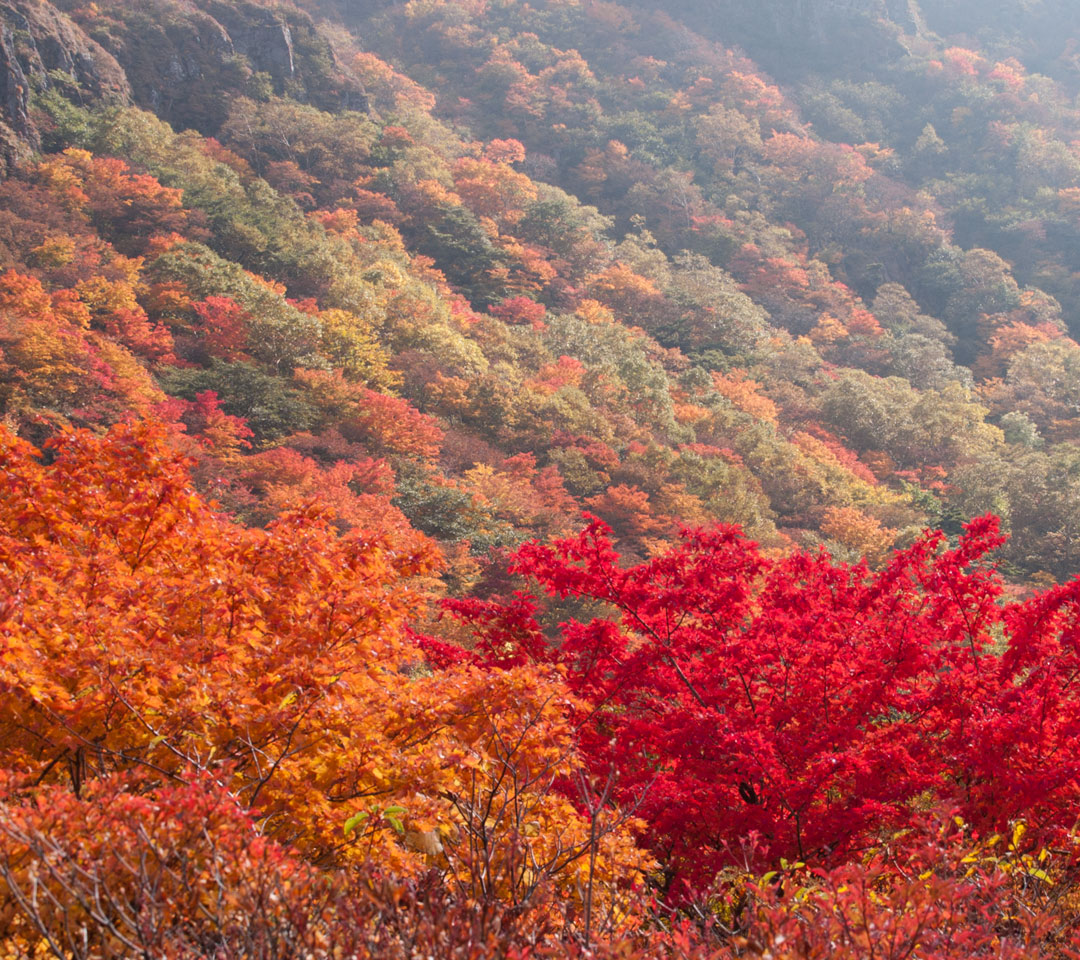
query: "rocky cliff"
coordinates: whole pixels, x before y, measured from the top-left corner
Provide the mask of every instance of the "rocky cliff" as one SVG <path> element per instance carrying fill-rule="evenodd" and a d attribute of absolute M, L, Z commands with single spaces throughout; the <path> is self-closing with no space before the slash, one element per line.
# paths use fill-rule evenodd
<path fill-rule="evenodd" d="M 75 101 L 103 100 L 138 103 L 180 128 L 195 127 L 211 135 L 225 118 L 226 92 L 257 96 L 270 90 L 332 109 L 367 110 L 364 88 L 337 59 L 311 17 L 298 10 L 252 0 L 106 0 L 88 5 L 76 0 L 0 0 L 0 173 L 42 144 L 34 113 L 33 98 L 58 86 Z"/>
<path fill-rule="evenodd" d="M 40 145 L 40 136 L 31 112 L 31 93 L 59 86 L 80 97 L 128 102 L 131 98 L 131 89 L 124 71 L 114 58 L 65 14 L 44 0 L 0 0 L 0 158 L 4 169 Z"/>
<path fill-rule="evenodd" d="M 123 66 L 138 102 L 178 127 L 194 127 L 211 135 L 222 121 L 226 92 L 256 96 L 268 90 L 328 108 L 366 110 L 367 104 L 362 86 L 339 61 L 311 17 L 295 8 L 254 0 L 99 0 L 92 15 L 76 0 L 56 0 L 61 5 L 70 4 L 72 17 Z"/>

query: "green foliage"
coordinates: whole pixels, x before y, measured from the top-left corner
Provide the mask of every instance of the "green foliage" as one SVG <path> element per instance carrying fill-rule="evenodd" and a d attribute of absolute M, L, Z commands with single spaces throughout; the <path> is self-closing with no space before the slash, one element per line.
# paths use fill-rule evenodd
<path fill-rule="evenodd" d="M 265 372 L 256 365 L 245 362 L 228 363 L 215 359 L 206 368 L 189 368 L 165 369 L 158 375 L 166 392 L 191 400 L 207 390 L 214 391 L 220 399 L 222 408 L 229 415 L 244 418 L 255 436 L 254 441 L 257 447 L 265 447 L 294 432 L 308 429 L 317 423 L 316 411 L 300 391 L 282 377 Z"/>
<path fill-rule="evenodd" d="M 670 0 L 653 8 L 571 3 L 552 5 L 425 3 L 346 10 L 325 0 L 319 26 L 305 12 L 250 3 L 188 7 L 108 1 L 70 14 L 118 57 L 144 109 L 109 104 L 85 77 L 37 84 L 33 102 L 46 151 L 77 145 L 183 192 L 180 223 L 127 222 L 97 196 L 90 207 L 51 173 L 29 174 L 0 222 L 0 254 L 58 291 L 121 275 L 150 318 L 93 312 L 94 333 L 141 346 L 145 372 L 191 404 L 200 390 L 218 392 L 226 415 L 250 417 L 257 444 L 317 445 L 327 470 L 361 456 L 363 444 L 344 439 L 363 383 L 433 417 L 422 473 L 398 477 L 397 497 L 414 522 L 445 542 L 511 543 L 538 514 L 519 508 L 495 515 L 516 497 L 490 480 L 482 496 L 465 476 L 479 464 L 499 478 L 503 459 L 532 454 L 579 507 L 602 501 L 628 530 L 673 531 L 680 521 L 735 520 L 770 542 L 814 543 L 830 510 L 853 508 L 892 531 L 995 503 L 1012 510 L 1006 474 L 994 493 L 990 463 L 1037 454 L 1048 461 L 1080 435 L 1075 343 L 1062 334 L 1080 306 L 1080 164 L 1073 84 L 1053 59 L 1004 43 L 997 13 L 986 15 L 986 42 L 931 35 L 895 5 L 841 22 L 826 10 L 773 20 L 766 4 L 709 20 L 693 5 Z M 1052 567 L 1051 542 L 1026 521 L 1013 528 L 1033 541 L 1010 559 L 1018 572 Z M 195 305 L 222 296 L 238 305 L 242 329 L 208 332 Z M 195 41 L 216 24 L 238 36 L 229 54 Z M 145 352 L 159 321 L 175 341 L 175 358 Z M 782 88 L 733 47 L 768 57 Z M 291 63 L 279 56 L 278 26 L 291 32 Z M 112 242 L 140 262 L 113 266 Z M 1025 12 L 1042 30 L 1061 12 Z M 858 44 L 857 59 L 825 55 Z M 175 90 L 160 82 L 174 60 Z M 221 370 L 246 370 L 231 387 Z M 932 5 L 933 23 L 956 23 Z"/>
<path fill-rule="evenodd" d="M 285 297 L 245 271 L 237 263 L 225 259 L 201 244 L 183 244 L 165 253 L 151 264 L 150 274 L 156 281 L 179 283 L 196 298 L 202 299 L 208 296 L 227 296 L 242 306 L 250 314 L 251 352 L 257 359 L 276 370 L 287 373 L 297 366 L 318 367 L 326 364 L 318 355 L 323 330 L 319 320 L 289 304 Z"/>
<path fill-rule="evenodd" d="M 468 543 L 473 553 L 478 556 L 485 556 L 495 549 L 516 546 L 525 539 L 513 529 L 512 525 L 495 517 L 490 509 L 479 503 L 474 495 L 451 484 L 422 468 L 403 464 L 398 472 L 397 491 L 394 502 L 416 528 L 422 532 L 448 543 Z"/>
<path fill-rule="evenodd" d="M 507 263 L 506 258 L 494 244 L 473 213 L 465 207 L 443 203 L 436 206 L 433 217 L 425 224 L 423 233 L 418 239 L 418 250 L 434 259 L 450 280 L 467 291 L 471 300 L 481 305 L 489 305 L 505 298 L 507 290 L 498 277 L 498 271 Z"/>

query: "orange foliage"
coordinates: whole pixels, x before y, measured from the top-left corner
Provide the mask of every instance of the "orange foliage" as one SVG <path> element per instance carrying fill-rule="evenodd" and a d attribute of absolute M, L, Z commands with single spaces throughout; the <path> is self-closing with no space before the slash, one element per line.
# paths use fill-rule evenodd
<path fill-rule="evenodd" d="M 855 185 L 866 181 L 873 175 L 873 171 L 862 154 L 852 146 L 846 145 L 825 144 L 809 138 L 787 133 L 774 133 L 764 144 L 764 153 L 767 160 L 775 165 L 789 178 L 795 180 L 803 178 L 823 192 L 832 192 L 835 188 Z"/>
<path fill-rule="evenodd" d="M 1020 321 L 1014 321 L 998 328 L 989 339 L 990 351 L 979 356 L 972 369 L 976 376 L 983 380 L 1003 376 L 1012 357 L 1031 345 L 1061 338 L 1063 334 L 1059 328 L 1047 323 L 1033 325 Z"/>
<path fill-rule="evenodd" d="M 268 521 L 291 510 L 304 508 L 314 503 L 326 509 L 340 527 L 356 528 L 394 538 L 402 544 L 419 542 L 402 513 L 391 504 L 388 492 L 393 490 L 393 473 L 384 461 L 369 459 L 353 463 L 342 461 L 326 467 L 292 449 L 278 447 L 243 459 L 237 466 L 240 477 L 259 500 L 259 506 L 255 512 L 258 519 Z"/>
<path fill-rule="evenodd" d="M 816 325 L 809 334 L 810 340 L 816 344 L 825 344 L 834 343 L 846 339 L 850 333 L 848 329 L 839 319 L 825 312 L 820 317 Z"/>
<path fill-rule="evenodd" d="M 419 412 L 405 400 L 376 392 L 363 387 L 356 387 L 358 405 L 354 416 L 342 425 L 342 432 L 347 438 L 360 440 L 376 452 L 393 451 L 420 457 L 434 457 L 438 455 L 443 434 L 435 419 Z"/>
<path fill-rule="evenodd" d="M 1011 57 L 1004 61 L 996 63 L 988 75 L 989 79 L 997 81 L 1013 92 L 1017 92 L 1023 89 L 1026 82 L 1025 75 L 1026 71 L 1023 65 L 1015 58 Z"/>
<path fill-rule="evenodd" d="M 546 364 L 538 371 L 537 376 L 526 382 L 527 386 L 534 391 L 545 394 L 551 394 L 566 386 L 579 386 L 586 371 L 585 366 L 575 358 L 567 356 L 561 356 L 556 362 Z"/>
<path fill-rule="evenodd" d="M 855 507 L 828 507 L 820 529 L 824 535 L 844 545 L 864 557 L 873 566 L 878 566 L 885 561 L 895 540 L 897 531 L 883 526 L 878 520 Z"/>
<path fill-rule="evenodd" d="M 810 427 L 807 431 L 800 431 L 793 434 L 790 440 L 802 451 L 821 463 L 840 467 L 871 486 L 876 486 L 879 482 L 875 475 L 857 456 L 854 452 L 848 449 L 835 437 L 822 428 L 815 425 Z"/>
<path fill-rule="evenodd" d="M 521 454 L 506 460 L 498 469 L 486 464 L 478 464 L 464 474 L 464 488 L 474 495 L 498 517 L 520 526 L 547 534 L 570 529 L 568 518 L 574 517 L 576 505 L 565 489 L 557 470 L 550 466 L 538 472 L 533 454 Z"/>
<path fill-rule="evenodd" d="M 118 241 L 129 238 L 183 231 L 187 224 L 187 213 L 182 206 L 182 192 L 176 188 L 163 187 L 153 176 L 132 173 L 127 163 L 120 159 L 94 156 L 87 151 L 72 148 L 39 163 L 35 175 L 71 210 L 81 210 L 106 222 Z"/>
<path fill-rule="evenodd" d="M 19 582 L 19 601 L 0 607 L 7 652 L 0 670 L 4 767 L 36 780 L 56 753 L 80 755 L 91 749 L 95 770 L 145 768 L 171 774 L 235 764 L 228 774 L 278 833 L 295 842 L 327 846 L 338 820 L 330 797 L 355 782 L 371 753 L 359 744 L 346 757 L 339 744 L 355 732 L 341 724 L 341 709 L 352 700 L 377 697 L 380 686 L 366 679 L 369 663 L 392 663 L 406 652 L 395 631 L 417 602 L 402 578 L 432 569 L 433 556 L 423 549 L 407 551 L 357 535 L 338 539 L 317 512 L 284 517 L 266 531 L 244 530 L 213 514 L 191 491 L 183 462 L 170 452 L 161 427 L 118 427 L 103 439 L 76 432 L 53 443 L 57 463 L 45 469 L 30 447 L 5 434 L 1 454 L 11 487 L 0 511 L 5 560 L 1 567 L 7 596 Z"/>
<path fill-rule="evenodd" d="M 251 320 L 248 314 L 239 304 L 227 297 L 211 296 L 200 302 L 191 305 L 199 320 L 198 333 L 209 354 L 227 360 L 237 360 L 246 356 L 247 333 Z"/>
<path fill-rule="evenodd" d="M 373 54 L 366 52 L 360 52 L 353 58 L 351 66 L 371 96 L 378 109 L 399 110 L 410 108 L 428 111 L 434 108 L 436 101 L 434 95 L 404 75 L 395 71 L 391 66 Z"/>
<path fill-rule="evenodd" d="M 163 398 L 146 371 L 125 347 L 90 329 L 92 317 L 86 305 L 72 290 L 48 294 L 36 278 L 10 271 L 0 278 L 0 407 L 17 422 L 31 420 L 38 416 L 74 418 L 90 421 L 117 419 L 129 412 L 146 412 Z M 128 313 L 135 331 L 134 342 L 147 330 L 141 313 Z M 132 332 L 120 326 L 126 315 L 113 315 L 114 330 L 121 335 Z"/>
<path fill-rule="evenodd" d="M 488 144 L 484 151 L 484 159 L 497 164 L 510 164 L 524 161 L 526 154 L 524 145 L 516 139 L 509 139 L 505 140 L 495 139 Z"/>
<path fill-rule="evenodd" d="M 854 307 L 845 324 L 850 334 L 873 337 L 882 336 L 884 332 L 876 318 L 870 311 L 860 307 Z"/>
<path fill-rule="evenodd" d="M 713 372 L 712 379 L 716 391 L 730 401 L 735 407 L 756 418 L 776 425 L 778 423 L 779 411 L 775 403 L 762 393 L 760 384 L 746 376 L 744 372 L 736 368 L 727 373 Z"/>
<path fill-rule="evenodd" d="M 615 323 L 615 317 L 611 310 L 598 301 L 590 298 L 580 300 L 575 311 L 576 316 L 588 323 L 595 324 L 610 324 Z"/>
<path fill-rule="evenodd" d="M 502 223 L 512 224 L 518 222 L 524 214 L 525 207 L 536 200 L 538 195 L 536 186 L 526 175 L 513 171 L 508 162 L 464 157 L 456 162 L 453 168 L 455 190 L 470 209 L 479 216 L 491 217 Z"/>
<path fill-rule="evenodd" d="M 619 484 L 610 487 L 601 494 L 587 499 L 586 503 L 595 514 L 612 527 L 622 542 L 624 549 L 647 552 L 650 546 L 663 537 L 673 535 L 678 526 L 669 518 L 656 515 L 648 493 L 633 485 Z"/>
<path fill-rule="evenodd" d="M 588 291 L 591 296 L 610 307 L 619 318 L 633 324 L 639 322 L 640 315 L 655 312 L 663 301 L 662 293 L 653 281 L 640 275 L 624 264 L 620 262 L 612 265 L 601 273 L 588 277 L 586 281 Z"/>
<path fill-rule="evenodd" d="M 756 74 L 733 69 L 724 76 L 723 83 L 723 90 L 734 106 L 756 116 L 766 124 L 778 126 L 792 117 L 793 113 L 785 104 L 783 95 L 777 86 L 768 83 Z"/>
<path fill-rule="evenodd" d="M 953 76 L 973 78 L 978 76 L 986 64 L 985 59 L 975 51 L 959 47 L 951 47 L 944 51 L 943 58 L 946 68 Z"/>
<path fill-rule="evenodd" d="M 198 780 L 225 791 L 251 812 L 263 836 L 294 847 L 323 865 L 378 861 L 382 869 L 406 873 L 422 869 L 425 857 L 447 850 L 450 872 L 464 885 L 490 878 L 493 896 L 512 898 L 520 880 L 500 859 L 521 857 L 520 824 L 490 817 L 486 826 L 500 836 L 497 852 L 480 863 L 466 854 L 474 810 L 525 803 L 535 830 L 528 848 L 539 863 L 548 862 L 560 896 L 575 898 L 576 862 L 589 851 L 589 823 L 548 782 L 570 772 L 569 699 L 558 676 L 528 665 L 492 673 L 468 666 L 420 678 L 410 669 L 420 656 L 404 623 L 425 604 L 417 579 L 437 570 L 437 557 L 426 543 L 355 531 L 341 536 L 317 507 L 287 513 L 263 530 L 239 527 L 194 495 L 184 462 L 169 446 L 169 431 L 158 424 L 119 425 L 103 437 L 75 431 L 51 442 L 53 462 L 46 467 L 32 447 L 0 428 L 0 464 L 8 485 L 0 506 L 0 760 L 6 795 L 96 795 L 95 781 L 121 774 L 126 793 L 153 796 L 166 784 Z M 633 846 L 628 827 L 608 837 L 596 869 L 607 890 L 648 862 Z"/>
<path fill-rule="evenodd" d="M 244 419 L 227 414 L 221 408 L 219 399 L 215 391 L 204 391 L 197 394 L 194 401 L 187 401 L 180 398 L 171 398 L 157 409 L 156 413 L 163 418 L 167 416 L 172 418 L 201 443 L 205 450 L 220 459 L 227 460 L 238 455 L 242 449 L 250 447 L 249 439 L 253 436 Z"/>

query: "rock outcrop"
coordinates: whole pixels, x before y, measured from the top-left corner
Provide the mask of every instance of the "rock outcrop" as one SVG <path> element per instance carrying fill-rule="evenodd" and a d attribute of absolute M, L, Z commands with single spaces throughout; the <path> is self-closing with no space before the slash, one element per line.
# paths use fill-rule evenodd
<path fill-rule="evenodd" d="M 276 78 L 292 77 L 296 72 L 296 60 L 291 28 L 287 15 L 249 3 L 235 3 L 213 2 L 207 5 L 210 13 L 229 33 L 236 52 L 246 58 L 254 70 L 267 73 Z"/>
<path fill-rule="evenodd" d="M 59 85 L 76 97 L 124 102 L 131 102 L 131 90 L 124 71 L 115 59 L 65 14 L 44 0 L 0 0 L 0 160 L 5 168 L 40 146 L 40 136 L 31 113 L 31 93 Z"/>
<path fill-rule="evenodd" d="M 363 85 L 340 63 L 310 17 L 295 8 L 257 0 L 105 0 L 88 5 L 79 0 L 0 0 L 0 175 L 41 146 L 41 135 L 34 118 L 33 96 L 57 88 L 76 104 L 102 101 L 139 104 L 179 128 L 193 127 L 212 135 L 224 120 L 228 93 L 255 95 L 271 91 L 331 109 L 368 110 Z"/>
<path fill-rule="evenodd" d="M 298 9 L 259 0 L 101 0 L 98 4 L 100 27 L 87 18 L 83 8 L 72 9 L 72 15 L 123 66 L 138 103 L 179 128 L 192 127 L 213 135 L 225 118 L 226 93 L 256 95 L 268 90 L 328 108 L 368 109 L 362 85 L 335 58 L 330 44 L 321 36 L 311 17 Z"/>

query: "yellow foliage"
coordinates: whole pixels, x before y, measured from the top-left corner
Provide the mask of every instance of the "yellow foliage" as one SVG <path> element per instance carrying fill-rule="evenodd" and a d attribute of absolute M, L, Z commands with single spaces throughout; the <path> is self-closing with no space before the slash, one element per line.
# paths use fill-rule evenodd
<path fill-rule="evenodd" d="M 73 239 L 66 236 L 48 237 L 44 242 L 30 251 L 33 263 L 44 268 L 52 268 L 66 265 L 72 262 L 75 257 L 76 247 Z"/>
<path fill-rule="evenodd" d="M 588 323 L 597 324 L 612 324 L 616 322 L 613 312 L 598 301 L 590 299 L 583 299 L 578 305 L 575 312 L 576 316 Z"/>
<path fill-rule="evenodd" d="M 829 507 L 825 513 L 825 518 L 821 525 L 821 530 L 823 534 L 864 556 L 871 566 L 878 566 L 886 560 L 891 550 L 898 531 L 883 526 L 878 520 L 855 507 Z"/>

